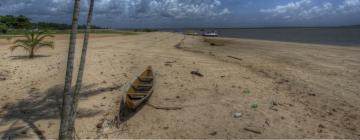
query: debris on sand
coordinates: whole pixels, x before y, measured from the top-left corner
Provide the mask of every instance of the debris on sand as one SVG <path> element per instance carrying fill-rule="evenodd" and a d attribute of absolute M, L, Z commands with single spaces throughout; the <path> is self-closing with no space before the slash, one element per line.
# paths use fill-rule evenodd
<path fill-rule="evenodd" d="M 166 107 L 154 105 L 150 103 L 147 103 L 145 104 L 155 109 L 168 110 L 180 110 L 183 108 L 181 107 Z"/>
<path fill-rule="evenodd" d="M 175 61 L 166 61 L 165 64 L 165 66 L 169 66 L 172 67 L 172 64 L 177 62 Z"/>
<path fill-rule="evenodd" d="M 216 55 L 212 52 L 209 52 L 209 55 L 214 56 Z"/>
<path fill-rule="evenodd" d="M 174 46 L 176 48 L 181 48 L 182 44 L 183 43 L 179 43 Z"/>
<path fill-rule="evenodd" d="M 7 78 L 1 75 L 0 76 L 0 81 L 5 81 Z"/>
<path fill-rule="evenodd" d="M 242 61 L 243 59 L 242 58 L 238 58 L 233 56 L 229 56 L 227 57 L 231 58 Z"/>
<path fill-rule="evenodd" d="M 261 132 L 259 131 L 248 128 L 244 128 L 245 131 L 251 132 L 257 134 L 261 134 Z"/>
<path fill-rule="evenodd" d="M 218 133 L 215 131 L 210 133 L 209 134 L 209 135 L 214 136 Z"/>
<path fill-rule="evenodd" d="M 325 128 L 325 126 L 321 124 L 319 124 L 318 127 L 321 128 Z"/>
<path fill-rule="evenodd" d="M 236 118 L 240 118 L 242 115 L 243 114 L 239 112 L 235 112 L 234 114 L 233 112 L 233 117 Z"/>
<path fill-rule="evenodd" d="M 164 63 L 171 63 L 169 64 L 173 63 L 176 63 L 176 61 L 167 61 Z"/>
<path fill-rule="evenodd" d="M 198 71 L 191 71 L 191 74 L 194 75 L 201 77 L 203 77 L 205 76 Z"/>
<path fill-rule="evenodd" d="M 7 80 L 8 76 L 8 73 L 10 72 L 6 71 L 0 71 L 0 81 L 4 81 Z"/>
<path fill-rule="evenodd" d="M 269 109 L 273 110 L 274 111 L 278 111 L 278 109 L 274 108 L 279 104 L 275 101 L 271 101 Z"/>
<path fill-rule="evenodd" d="M 96 127 L 96 128 L 101 129 L 103 126 L 103 122 L 101 122 L 97 124 Z"/>

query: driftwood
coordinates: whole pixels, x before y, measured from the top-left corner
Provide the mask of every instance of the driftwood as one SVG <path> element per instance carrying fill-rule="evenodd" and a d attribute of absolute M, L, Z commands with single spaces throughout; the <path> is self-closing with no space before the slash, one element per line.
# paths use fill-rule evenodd
<path fill-rule="evenodd" d="M 192 71 L 191 74 L 201 77 L 205 76 L 197 71 Z"/>
<path fill-rule="evenodd" d="M 243 59 L 232 56 L 227 56 L 230 58 L 231 58 L 242 61 Z"/>
<path fill-rule="evenodd" d="M 181 107 L 168 107 L 158 106 L 148 103 L 145 104 L 151 107 L 156 109 L 169 110 L 180 110 L 183 108 Z"/>
<path fill-rule="evenodd" d="M 259 131 L 248 128 L 244 128 L 245 131 L 247 131 L 258 134 L 261 134 L 261 132 Z"/>

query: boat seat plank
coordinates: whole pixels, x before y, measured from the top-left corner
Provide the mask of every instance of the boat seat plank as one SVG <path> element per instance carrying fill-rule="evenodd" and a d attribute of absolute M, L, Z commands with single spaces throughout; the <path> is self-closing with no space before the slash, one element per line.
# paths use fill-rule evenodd
<path fill-rule="evenodd" d="M 138 77 L 138 80 L 142 82 L 152 82 L 153 78 L 154 77 Z"/>
<path fill-rule="evenodd" d="M 152 87 L 153 85 L 149 83 L 142 83 L 138 85 L 136 86 L 138 87 Z"/>
<path fill-rule="evenodd" d="M 148 94 L 146 93 L 129 93 L 130 96 L 146 96 Z"/>
<path fill-rule="evenodd" d="M 147 91 L 151 89 L 153 87 L 151 86 L 136 86 L 132 85 L 132 88 L 136 91 L 143 91 L 141 92 L 146 91 Z"/>
<path fill-rule="evenodd" d="M 128 96 L 132 99 L 141 99 L 145 97 L 146 95 L 147 97 L 147 93 L 129 93 Z"/>

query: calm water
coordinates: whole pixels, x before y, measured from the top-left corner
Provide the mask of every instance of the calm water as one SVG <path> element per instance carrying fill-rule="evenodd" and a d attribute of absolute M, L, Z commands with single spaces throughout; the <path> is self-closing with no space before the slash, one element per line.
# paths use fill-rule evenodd
<path fill-rule="evenodd" d="M 360 28 L 289 28 L 284 28 L 280 29 L 208 29 L 211 30 L 216 30 L 221 37 L 228 37 L 243 38 L 252 39 L 271 40 L 276 41 L 295 42 L 306 43 L 325 44 L 345 46 L 355 46 L 360 47 Z M 197 30 L 196 28 L 192 30 Z"/>

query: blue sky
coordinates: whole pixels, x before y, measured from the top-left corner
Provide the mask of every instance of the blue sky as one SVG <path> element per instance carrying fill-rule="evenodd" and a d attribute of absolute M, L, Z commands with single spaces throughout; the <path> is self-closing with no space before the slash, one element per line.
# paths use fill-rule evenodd
<path fill-rule="evenodd" d="M 276 26 L 330 26 L 343 25 L 360 24 L 360 0 L 96 0 L 94 19 L 96 25 L 120 28 L 135 27 L 253 27 Z M 5 15 L 7 14 L 16 15 L 22 14 L 30 17 L 35 21 L 46 21 L 66 23 L 70 23 L 73 4 L 73 0 L 0 0 L 0 14 Z M 81 0 L 81 22 L 84 22 L 89 0 Z"/>

